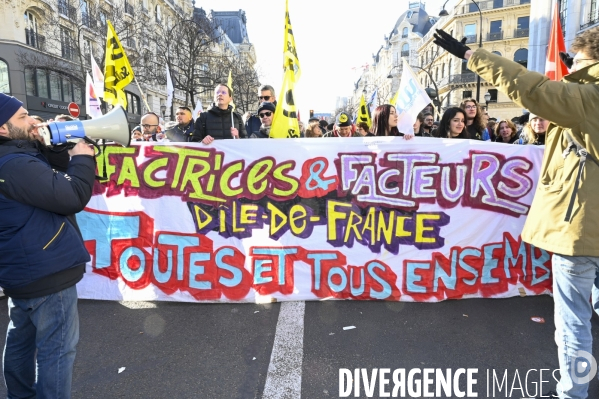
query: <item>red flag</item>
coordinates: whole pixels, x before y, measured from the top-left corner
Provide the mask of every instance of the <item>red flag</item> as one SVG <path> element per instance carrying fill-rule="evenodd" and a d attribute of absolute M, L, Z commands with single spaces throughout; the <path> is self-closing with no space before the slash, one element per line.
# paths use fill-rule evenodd
<path fill-rule="evenodd" d="M 568 70 L 565 64 L 560 60 L 559 52 L 566 52 L 565 44 L 562 31 L 559 15 L 558 3 L 556 1 L 553 17 L 552 25 L 548 47 L 547 57 L 545 69 L 545 74 L 552 80 L 560 81 L 563 76 L 568 74 Z"/>

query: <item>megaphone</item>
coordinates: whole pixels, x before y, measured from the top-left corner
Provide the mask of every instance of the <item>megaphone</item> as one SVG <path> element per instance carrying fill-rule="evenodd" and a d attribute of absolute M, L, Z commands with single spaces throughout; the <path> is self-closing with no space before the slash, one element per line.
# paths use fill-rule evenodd
<path fill-rule="evenodd" d="M 79 121 L 79 120 L 63 122 L 51 122 L 38 128 L 38 133 L 43 139 L 46 145 L 62 145 L 72 142 L 76 142 L 82 139 L 88 141 L 102 139 L 106 141 L 113 141 L 126 147 L 130 145 L 131 136 L 129 131 L 127 118 L 125 112 L 121 106 L 117 106 L 112 110 L 100 118 L 89 120 Z"/>

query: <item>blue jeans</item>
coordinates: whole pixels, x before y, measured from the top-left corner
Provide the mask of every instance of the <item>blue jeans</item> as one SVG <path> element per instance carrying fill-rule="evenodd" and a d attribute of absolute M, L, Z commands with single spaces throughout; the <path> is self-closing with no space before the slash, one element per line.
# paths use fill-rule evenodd
<path fill-rule="evenodd" d="M 587 398 L 589 382 L 597 373 L 596 361 L 592 356 L 591 320 L 593 309 L 599 313 L 599 257 L 569 256 L 554 254 L 552 259 L 553 275 L 553 291 L 555 307 L 555 339 L 558 349 L 561 377 L 557 389 L 561 399 L 580 399 Z"/>
<path fill-rule="evenodd" d="M 79 335 L 79 322 L 77 308 L 77 296 L 76 285 L 62 291 L 43 297 L 28 299 L 8 299 L 10 322 L 8 327 L 3 361 L 5 381 L 9 398 L 65 399 L 71 397 L 71 388 L 73 367 Z"/>

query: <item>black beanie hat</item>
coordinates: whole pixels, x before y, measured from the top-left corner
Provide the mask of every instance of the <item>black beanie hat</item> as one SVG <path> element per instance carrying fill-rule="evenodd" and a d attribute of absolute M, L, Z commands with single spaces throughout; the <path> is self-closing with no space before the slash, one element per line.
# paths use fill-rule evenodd
<path fill-rule="evenodd" d="M 22 102 L 14 97 L 10 96 L 0 93 L 0 126 L 4 125 L 22 106 Z"/>

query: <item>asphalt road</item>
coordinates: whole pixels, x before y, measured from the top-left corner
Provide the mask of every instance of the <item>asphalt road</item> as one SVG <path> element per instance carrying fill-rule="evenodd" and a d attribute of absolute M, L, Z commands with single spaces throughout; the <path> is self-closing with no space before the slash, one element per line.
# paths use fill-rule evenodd
<path fill-rule="evenodd" d="M 73 398 L 207 398 L 211 399 L 260 398 L 338 398 L 340 393 L 339 369 L 365 368 L 369 376 L 375 368 L 403 369 L 450 368 L 454 374 L 458 368 L 478 369 L 473 390 L 479 397 L 520 398 L 534 393 L 534 382 L 540 379 L 538 371 L 531 371 L 525 384 L 525 375 L 529 369 L 558 369 L 557 352 L 553 339 L 553 306 L 551 296 L 507 299 L 472 299 L 434 303 L 414 303 L 339 301 L 306 302 L 303 325 L 303 341 L 293 349 L 293 332 L 298 332 L 297 326 L 275 345 L 279 356 L 299 350 L 300 368 L 286 377 L 299 387 L 295 394 L 278 387 L 277 372 L 285 374 L 285 359 L 276 371 L 270 363 L 276 334 L 285 335 L 277 324 L 282 307 L 279 303 L 261 305 L 247 304 L 213 304 L 117 302 L 81 300 L 79 306 L 81 333 L 73 379 Z M 507 380 L 512 387 L 517 374 L 528 392 L 518 390 L 487 393 L 487 372 L 494 369 L 499 376 L 507 371 Z M 555 383 L 549 373 L 545 371 L 543 390 L 554 389 Z M 596 378 L 591 384 L 589 398 L 599 397 L 599 383 Z M 7 313 L 0 314 L 0 328 L 5 329 L 8 322 Z M 593 319 L 595 342 L 599 342 L 599 323 Z M 268 377 L 276 392 L 264 393 Z M 545 323 L 536 323 L 530 319 L 535 316 L 544 318 Z M 459 380 L 460 391 L 466 389 L 465 377 Z M 359 396 L 349 397 L 367 397 L 362 386 Z M 0 387 L 0 396 L 5 397 L 5 387 Z M 380 397 L 377 385 L 374 397 Z M 356 328 L 344 330 L 348 325 Z"/>

